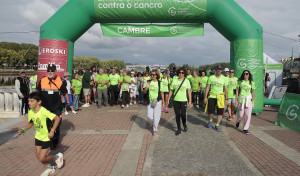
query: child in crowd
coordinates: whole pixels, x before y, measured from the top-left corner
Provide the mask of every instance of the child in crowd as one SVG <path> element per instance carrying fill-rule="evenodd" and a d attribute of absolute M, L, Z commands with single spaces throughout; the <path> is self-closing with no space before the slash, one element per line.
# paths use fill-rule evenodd
<path fill-rule="evenodd" d="M 49 111 L 45 108 L 41 106 L 42 102 L 42 94 L 35 92 L 30 94 L 28 99 L 29 103 L 30 110 L 28 114 L 28 122 L 26 126 L 17 131 L 19 135 L 24 133 L 34 125 L 36 130 L 35 138 L 35 142 L 36 156 L 42 164 L 46 165 L 47 169 L 40 176 L 46 176 L 55 173 L 55 168 L 49 163 L 54 160 L 58 168 L 60 168 L 63 166 L 63 154 L 59 153 L 55 155 L 48 155 L 50 148 L 51 143 L 50 138 L 52 138 L 57 127 L 59 125 L 60 119 L 59 117 Z M 47 122 L 48 120 L 53 121 L 54 119 L 54 123 L 51 129 Z"/>

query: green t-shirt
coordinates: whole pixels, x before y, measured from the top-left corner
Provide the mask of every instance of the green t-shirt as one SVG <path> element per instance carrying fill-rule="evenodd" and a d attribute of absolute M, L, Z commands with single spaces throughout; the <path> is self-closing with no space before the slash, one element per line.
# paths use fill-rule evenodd
<path fill-rule="evenodd" d="M 129 83 L 126 83 L 129 82 L 131 82 L 131 77 L 127 75 L 124 79 L 123 75 L 120 80 L 122 83 L 122 91 L 128 91 L 129 85 Z M 123 79 L 126 80 L 128 82 L 125 82 L 124 83 Z"/>
<path fill-rule="evenodd" d="M 35 75 L 33 77 L 32 75 L 30 79 L 32 79 L 34 83 L 34 84 L 29 85 L 31 86 L 31 89 L 36 89 L 37 81 L 37 77 L 39 76 Z"/>
<path fill-rule="evenodd" d="M 38 113 L 34 113 L 34 109 L 31 109 L 28 113 L 28 122 L 31 122 L 31 120 L 34 124 L 36 132 L 35 137 L 37 140 L 44 141 L 50 141 L 50 139 L 48 136 L 49 134 L 47 126 L 47 118 L 51 120 L 52 121 L 56 116 L 56 115 L 50 112 L 50 111 L 43 107 L 42 106 Z"/>
<path fill-rule="evenodd" d="M 120 76 L 118 74 L 112 75 L 114 74 L 110 74 L 109 77 L 110 85 L 114 86 L 117 85 L 118 85 L 118 81 L 120 80 Z"/>
<path fill-rule="evenodd" d="M 161 80 L 161 91 L 164 92 L 169 92 L 169 84 L 171 84 L 171 80 L 167 78 L 164 79 L 163 77 Z"/>
<path fill-rule="evenodd" d="M 101 74 L 97 74 L 95 78 L 95 81 L 102 82 L 106 82 L 110 79 L 109 78 L 106 74 L 99 75 Z M 104 86 L 101 86 L 101 83 L 99 83 L 97 88 L 100 89 L 108 89 L 106 88 L 108 87 L 106 83 Z"/>
<path fill-rule="evenodd" d="M 203 89 L 204 88 L 208 87 L 207 86 L 208 77 L 206 75 L 205 77 L 201 77 L 201 81 Z"/>
<path fill-rule="evenodd" d="M 82 82 L 80 80 L 72 79 L 71 81 L 73 88 L 74 86 L 75 94 L 77 94 L 77 95 L 81 93 L 82 86 Z"/>
<path fill-rule="evenodd" d="M 192 77 L 190 81 L 191 83 L 192 90 L 193 92 L 197 92 L 199 88 L 201 82 L 201 78 L 198 76 L 194 77 Z"/>
<path fill-rule="evenodd" d="M 194 76 L 191 75 L 187 75 L 186 79 L 187 78 L 191 83 L 191 78 Z"/>
<path fill-rule="evenodd" d="M 238 82 L 237 87 L 239 87 L 240 96 L 241 95 L 245 97 L 246 97 L 252 94 L 251 89 L 253 89 L 254 91 L 255 87 L 255 82 L 253 81 L 251 81 L 251 86 L 248 80 L 247 82 L 243 80 L 242 82 Z M 242 99 L 239 99 L 239 102 L 242 102 Z"/>
<path fill-rule="evenodd" d="M 158 98 L 159 88 L 158 81 L 156 82 L 152 81 L 150 82 L 149 91 L 149 99 L 150 103 L 151 103 L 153 99 L 157 99 Z"/>
<path fill-rule="evenodd" d="M 188 79 L 185 79 L 185 80 L 180 89 L 177 93 L 174 99 L 174 101 L 178 101 L 183 102 L 187 101 L 187 95 L 186 91 L 189 89 L 191 89 L 190 83 Z M 180 85 L 183 80 L 181 81 L 180 81 L 177 79 L 173 79 L 173 81 L 171 85 L 171 88 L 169 89 L 173 90 L 173 94 L 175 94 Z"/>
<path fill-rule="evenodd" d="M 215 75 L 211 76 L 210 76 L 207 83 L 208 84 L 212 87 L 209 88 L 211 88 L 209 98 L 217 98 L 217 94 L 218 95 L 224 92 L 223 90 L 224 86 L 227 86 L 228 84 L 227 79 L 222 75 L 221 74 L 219 78 L 218 78 Z"/>
<path fill-rule="evenodd" d="M 232 78 L 228 77 L 228 98 L 235 98 L 236 95 L 234 91 L 236 89 L 238 81 L 238 78 L 234 77 Z"/>

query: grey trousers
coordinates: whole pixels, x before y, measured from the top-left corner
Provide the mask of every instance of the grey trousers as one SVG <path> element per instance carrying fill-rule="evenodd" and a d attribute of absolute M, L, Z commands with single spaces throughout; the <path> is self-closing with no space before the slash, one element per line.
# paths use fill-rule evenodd
<path fill-rule="evenodd" d="M 105 105 L 108 105 L 108 90 L 106 89 L 98 89 L 97 87 L 98 99 L 98 108 L 101 108 L 102 102 L 102 95 L 104 97 L 104 101 Z"/>

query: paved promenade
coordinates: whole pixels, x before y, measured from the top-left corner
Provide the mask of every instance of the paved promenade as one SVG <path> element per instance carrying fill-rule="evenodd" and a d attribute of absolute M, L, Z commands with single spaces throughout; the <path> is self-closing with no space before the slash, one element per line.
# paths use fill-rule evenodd
<path fill-rule="evenodd" d="M 65 161 L 64 167 L 56 170 L 54 175 L 75 176 L 85 176 L 108 175 L 116 176 L 153 175 L 249 175 L 300 175 L 300 137 L 299 133 L 274 125 L 278 109 L 268 108 L 258 116 L 253 116 L 251 126 L 249 130 L 250 135 L 244 135 L 241 130 L 234 127 L 234 120 L 228 123 L 224 118 L 221 125 L 222 131 L 217 133 L 213 128 L 206 128 L 207 118 L 199 109 L 188 110 L 188 132 L 183 132 L 178 136 L 174 135 L 176 127 L 173 110 L 168 113 L 162 113 L 158 136 L 152 137 L 150 130 L 150 125 L 146 117 L 146 107 L 137 105 L 122 109 L 118 107 L 104 107 L 99 111 L 93 105 L 82 110 L 76 115 L 71 114 L 63 117 L 62 130 L 62 139 L 56 151 L 50 153 L 63 152 Z M 34 129 L 28 130 L 25 135 L 15 137 L 16 129 L 22 127 L 27 123 L 25 118 L 11 121 L 1 121 L 0 130 L 0 175 L 20 176 L 39 175 L 46 169 L 35 157 L 34 140 Z"/>

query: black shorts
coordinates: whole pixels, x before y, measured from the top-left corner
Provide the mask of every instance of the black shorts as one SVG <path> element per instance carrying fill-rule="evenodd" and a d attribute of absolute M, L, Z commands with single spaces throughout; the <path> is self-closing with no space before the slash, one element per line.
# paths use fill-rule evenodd
<path fill-rule="evenodd" d="M 42 146 L 42 149 L 45 149 L 49 148 L 52 143 L 52 141 L 41 141 L 37 139 L 35 139 L 35 146 Z"/>
<path fill-rule="evenodd" d="M 215 108 L 217 105 L 217 99 L 215 98 L 209 98 L 208 101 L 208 108 L 207 110 L 209 114 L 213 114 L 215 112 Z M 217 115 L 224 115 L 224 108 L 217 108 Z"/>
<path fill-rule="evenodd" d="M 164 92 L 164 96 L 167 95 L 169 95 L 169 92 Z"/>

